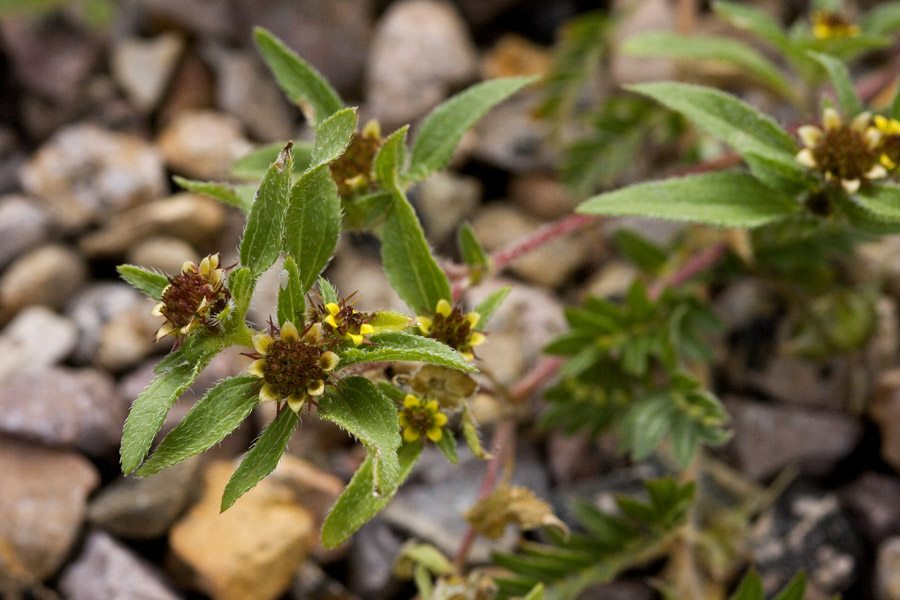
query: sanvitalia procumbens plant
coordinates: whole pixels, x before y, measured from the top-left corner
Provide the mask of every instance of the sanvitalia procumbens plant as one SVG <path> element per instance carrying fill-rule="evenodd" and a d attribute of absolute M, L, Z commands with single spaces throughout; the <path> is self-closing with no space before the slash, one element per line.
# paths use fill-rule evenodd
<path fill-rule="evenodd" d="M 124 428 L 121 449 L 122 472 L 148 476 L 215 445 L 238 426 L 260 403 L 274 402 L 277 415 L 250 449 L 226 486 L 221 509 L 225 510 L 275 468 L 304 408 L 316 405 L 318 417 L 334 422 L 366 446 L 368 456 L 324 522 L 322 541 L 326 547 L 337 546 L 385 505 L 411 471 L 425 441 L 436 443 L 453 462 L 457 461 L 454 437 L 445 433 L 449 412 L 462 412 L 465 428 L 475 428 L 465 404 L 475 385 L 456 385 L 460 396 L 449 398 L 443 385 L 434 393 L 428 383 L 476 371 L 474 349 L 486 339 L 481 329 L 508 290 L 500 290 L 469 313 L 454 305 L 449 281 L 433 257 L 405 190 L 413 183 L 446 166 L 462 134 L 490 108 L 531 82 L 530 78 L 501 79 L 476 85 L 445 102 L 428 116 L 409 150 L 406 126 L 383 138 L 376 122 L 357 132 L 357 109 L 345 106 L 329 83 L 267 31 L 256 30 L 256 43 L 283 90 L 302 108 L 315 133 L 315 142 L 266 148 L 239 162 L 235 170 L 260 180 L 257 186 L 239 186 L 179 179 L 179 184 L 241 208 L 248 215 L 237 264 L 222 269 L 217 254 L 183 266 L 182 273 L 168 276 L 127 264 L 118 269 L 126 280 L 159 302 L 153 313 L 166 318 L 156 337 L 175 340 L 174 350 L 155 367 L 156 379 L 136 398 Z M 332 258 L 344 225 L 368 229 L 381 236 L 383 266 L 391 284 L 410 309 L 410 316 L 387 311 L 361 312 L 319 275 Z M 218 352 L 237 345 L 253 360 L 244 373 L 227 378 L 208 391 L 148 458 L 151 445 L 173 403 Z M 256 281 L 283 256 L 277 303 L 265 328 L 248 323 L 246 316 Z M 410 361 L 431 365 L 430 377 L 380 384 L 355 374 L 354 364 Z M 484 454 L 475 435 L 467 435 L 476 454 Z"/>

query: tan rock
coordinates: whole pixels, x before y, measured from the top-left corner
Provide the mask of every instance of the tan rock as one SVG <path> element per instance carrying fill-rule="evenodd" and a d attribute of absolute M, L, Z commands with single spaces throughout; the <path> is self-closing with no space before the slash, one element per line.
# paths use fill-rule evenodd
<path fill-rule="evenodd" d="M 309 554 L 314 541 L 313 516 L 297 503 L 291 490 L 283 484 L 267 479 L 248 492 L 227 511 L 220 514 L 222 492 L 236 465 L 230 462 L 217 461 L 209 465 L 204 474 L 204 491 L 201 499 L 170 531 L 169 540 L 174 556 L 193 572 L 193 583 L 216 600 L 272 600 L 281 596 L 290 585 L 294 573 Z"/>
<path fill-rule="evenodd" d="M 193 178 L 215 180 L 226 178 L 233 163 L 250 152 L 253 148 L 249 141 L 242 136 L 240 123 L 234 117 L 211 111 L 188 111 L 180 114 L 163 130 L 158 139 L 158 145 L 168 166 L 177 173 Z"/>
<path fill-rule="evenodd" d="M 59 245 L 46 245 L 20 257 L 10 265 L 0 280 L 0 322 L 4 322 L 21 309 L 29 305 L 41 305 L 59 309 L 83 284 L 87 276 L 87 268 L 82 258 L 67 247 Z"/>
<path fill-rule="evenodd" d="M 516 33 L 505 33 L 482 59 L 481 72 L 483 79 L 491 79 L 503 77 L 534 75 L 545 75 L 552 69 L 552 56 L 549 50 L 532 42 L 526 38 Z"/>

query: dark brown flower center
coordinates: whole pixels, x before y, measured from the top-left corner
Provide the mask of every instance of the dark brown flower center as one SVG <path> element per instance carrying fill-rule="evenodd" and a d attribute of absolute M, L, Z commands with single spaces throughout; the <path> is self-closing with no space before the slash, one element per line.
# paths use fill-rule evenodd
<path fill-rule="evenodd" d="M 169 285 L 164 292 L 161 299 L 163 305 L 160 311 L 167 320 L 179 328 L 186 326 L 195 318 L 199 319 L 205 326 L 212 327 L 215 323 L 214 318 L 225 308 L 230 297 L 228 290 L 221 287 L 217 289 L 206 279 L 195 271 L 187 271 L 169 278 Z M 204 299 L 207 303 L 205 308 L 200 308 Z"/>
<path fill-rule="evenodd" d="M 472 326 L 470 322 L 459 308 L 454 307 L 448 316 L 441 313 L 436 313 L 433 317 L 432 325 L 428 337 L 438 340 L 455 349 L 461 352 L 471 351 L 471 346 L 469 342 Z"/>
<path fill-rule="evenodd" d="M 869 170 L 876 164 L 878 153 L 869 146 L 862 133 L 845 125 L 836 128 L 826 130 L 822 138 L 816 146 L 812 149 L 812 153 L 819 170 L 830 174 L 837 179 L 846 181 L 862 179 Z"/>
<path fill-rule="evenodd" d="M 322 351 L 319 347 L 302 342 L 286 342 L 282 340 L 276 340 L 271 345 L 264 356 L 265 364 L 263 370 L 265 383 L 273 387 L 278 394 L 284 397 L 297 393 L 301 394 L 305 393 L 310 384 L 318 380 L 326 380 L 327 374 L 321 365 Z"/>
<path fill-rule="evenodd" d="M 423 436 L 434 426 L 434 414 L 423 407 L 415 407 L 404 409 L 405 416 L 407 423 L 407 427 L 417 431 Z"/>

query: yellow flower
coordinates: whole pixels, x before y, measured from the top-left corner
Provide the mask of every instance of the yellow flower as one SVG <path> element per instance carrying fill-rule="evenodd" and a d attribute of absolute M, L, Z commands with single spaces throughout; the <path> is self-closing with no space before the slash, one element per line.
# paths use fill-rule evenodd
<path fill-rule="evenodd" d="M 363 342 L 365 335 L 370 335 L 376 331 L 371 324 L 365 322 L 367 315 L 353 309 L 352 304 L 348 305 L 342 300 L 340 304 L 334 303 L 326 303 L 324 307 L 328 314 L 322 321 L 331 327 L 333 331 L 339 333 L 343 338 L 351 340 L 354 345 L 358 345 Z"/>
<path fill-rule="evenodd" d="M 858 36 L 860 32 L 860 27 L 847 21 L 843 16 L 838 13 L 829 11 L 817 11 L 813 14 L 812 21 L 812 27 L 813 35 L 819 39 L 834 39 L 854 37 Z"/>
<path fill-rule="evenodd" d="M 216 317 L 226 307 L 231 295 L 224 285 L 224 270 L 219 268 L 219 255 L 206 256 L 198 265 L 190 261 L 185 262 L 179 275 L 168 277 L 169 283 L 163 291 L 160 302 L 153 308 L 152 315 L 163 316 L 166 320 L 156 333 L 157 340 L 172 334 L 179 342 L 198 327 L 216 328 Z"/>
<path fill-rule="evenodd" d="M 804 147 L 796 156 L 796 160 L 805 166 L 821 172 L 827 181 L 837 180 L 846 192 L 854 193 L 859 189 L 863 179 L 879 179 L 887 176 L 887 171 L 880 161 L 879 149 L 883 134 L 878 128 L 871 126 L 872 116 L 867 112 L 859 114 L 847 126 L 835 109 L 828 107 L 823 112 L 823 128 L 807 124 L 799 128 L 798 133 Z"/>
<path fill-rule="evenodd" d="M 474 360 L 473 348 L 486 342 L 485 334 L 475 330 L 481 316 L 475 312 L 463 313 L 459 307 L 453 307 L 446 299 L 442 299 L 437 304 L 433 316 L 417 316 L 418 327 L 422 335 L 442 342 L 455 349 L 469 361 Z"/>
<path fill-rule="evenodd" d="M 890 119 L 880 115 L 876 115 L 873 119 L 877 130 L 881 132 L 882 136 L 879 148 L 881 151 L 880 162 L 887 170 L 896 170 L 900 161 L 900 121 L 892 118 Z"/>
<path fill-rule="evenodd" d="M 266 333 L 260 333 L 254 336 L 252 341 L 257 352 L 251 356 L 256 359 L 248 368 L 248 373 L 263 380 L 259 393 L 260 402 L 278 402 L 285 398 L 288 405 L 294 412 L 298 412 L 307 400 L 322 395 L 329 376 L 339 362 L 338 354 L 322 348 L 322 323 L 315 323 L 309 326 L 301 333 L 292 322 L 286 321 L 276 336 Z"/>
<path fill-rule="evenodd" d="M 406 394 L 404 401 L 404 405 L 399 414 L 399 422 L 402 429 L 403 439 L 408 442 L 414 442 L 424 435 L 433 442 L 439 442 L 443 436 L 443 427 L 448 421 L 447 415 L 439 411 L 439 403 L 435 400 L 430 400 L 423 406 L 420 398 L 412 394 Z"/>

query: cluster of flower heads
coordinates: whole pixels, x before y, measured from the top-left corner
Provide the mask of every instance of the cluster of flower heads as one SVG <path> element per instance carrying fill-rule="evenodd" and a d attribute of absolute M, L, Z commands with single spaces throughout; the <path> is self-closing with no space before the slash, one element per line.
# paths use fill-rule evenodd
<path fill-rule="evenodd" d="M 857 37 L 860 33 L 860 27 L 856 24 L 852 23 L 839 13 L 831 11 L 816 11 L 812 17 L 812 31 L 814 36 L 819 39 L 835 39 Z"/>
<path fill-rule="evenodd" d="M 837 181 L 848 194 L 858 191 L 863 181 L 885 178 L 889 170 L 896 170 L 900 157 L 900 122 L 879 116 L 873 118 L 870 112 L 863 112 L 846 124 L 834 108 L 828 107 L 823 110 L 822 127 L 807 125 L 800 127 L 798 132 L 804 147 L 797 155 L 798 162 L 823 174 L 827 181 Z"/>
<path fill-rule="evenodd" d="M 474 360 L 474 348 L 486 341 L 485 334 L 475 330 L 481 316 L 475 312 L 464 313 L 458 306 L 454 308 L 446 299 L 442 299 L 437 302 L 434 314 L 430 316 L 417 316 L 418 328 L 423 336 L 435 339 L 455 349 L 468 360 Z"/>
<path fill-rule="evenodd" d="M 179 274 L 168 278 L 168 284 L 164 289 L 159 303 L 153 308 L 152 315 L 165 317 L 165 321 L 155 334 L 157 340 L 169 335 L 174 336 L 179 342 L 198 328 L 214 329 L 217 325 L 217 317 L 227 305 L 231 295 L 225 285 L 225 271 L 219 267 L 219 255 L 215 254 L 204 258 L 198 265 L 190 261 L 185 262 Z"/>
<path fill-rule="evenodd" d="M 302 332 L 290 321 L 286 321 L 280 329 L 270 324 L 270 333 L 258 333 L 252 340 L 256 353 L 248 355 L 256 360 L 248 367 L 248 373 L 262 380 L 259 392 L 260 402 L 278 402 L 285 400 L 293 411 L 298 412 L 307 401 L 323 394 L 335 368 L 340 360 L 336 353 L 328 349 L 329 342 L 322 337 L 322 323 L 317 322 L 307 325 Z"/>

